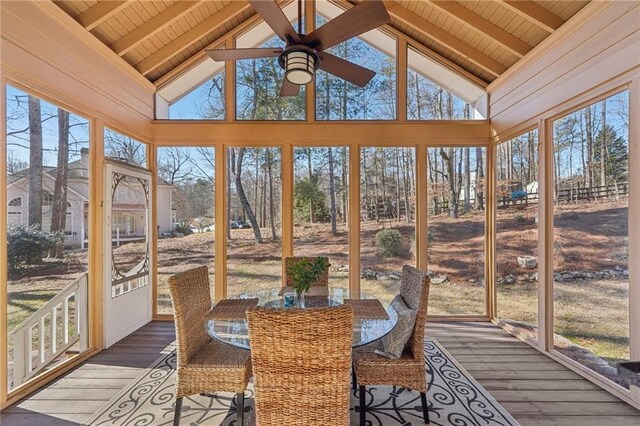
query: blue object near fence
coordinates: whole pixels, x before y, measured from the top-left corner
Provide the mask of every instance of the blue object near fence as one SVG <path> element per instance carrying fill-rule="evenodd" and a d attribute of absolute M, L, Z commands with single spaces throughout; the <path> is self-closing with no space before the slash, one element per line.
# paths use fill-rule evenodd
<path fill-rule="evenodd" d="M 527 196 L 527 192 L 523 190 L 516 190 L 518 191 L 513 191 L 511 194 L 511 200 L 516 200 L 524 198 L 528 197 Z"/>

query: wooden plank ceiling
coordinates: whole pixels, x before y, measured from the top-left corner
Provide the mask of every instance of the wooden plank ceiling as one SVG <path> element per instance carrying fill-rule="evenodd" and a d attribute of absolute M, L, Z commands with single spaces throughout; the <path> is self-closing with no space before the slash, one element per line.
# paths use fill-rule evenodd
<path fill-rule="evenodd" d="M 384 2 L 392 18 L 391 27 L 419 43 L 446 62 L 454 64 L 486 83 L 492 82 L 586 5 L 590 0 L 461 0 L 453 1 L 431 0 L 389 0 Z M 256 14 L 245 0 L 53 0 L 57 5 L 152 82 L 160 83 L 181 69 L 180 65 L 205 49 L 219 44 L 240 25 Z M 355 1 L 332 0 L 346 8 L 351 7 Z"/>

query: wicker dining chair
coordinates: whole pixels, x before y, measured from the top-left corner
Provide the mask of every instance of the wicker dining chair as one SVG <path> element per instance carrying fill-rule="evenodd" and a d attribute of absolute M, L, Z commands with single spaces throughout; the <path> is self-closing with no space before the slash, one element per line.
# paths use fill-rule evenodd
<path fill-rule="evenodd" d="M 213 339 L 205 332 L 204 319 L 211 306 L 210 288 L 208 270 L 207 266 L 202 266 L 170 277 L 168 281 L 173 305 L 177 344 L 176 400 L 175 404 L 174 425 L 179 425 L 183 396 L 220 391 L 236 393 L 237 419 L 239 425 L 243 425 L 244 409 L 244 392 L 251 377 L 251 363 L 249 351 L 231 346 Z"/>
<path fill-rule="evenodd" d="M 411 337 L 399 359 L 390 359 L 375 353 L 376 350 L 383 351 L 382 339 L 353 350 L 355 381 L 359 386 L 359 400 L 360 424 L 365 425 L 366 410 L 365 395 L 367 385 L 392 385 L 420 391 L 424 422 L 429 423 L 428 409 L 426 398 L 427 387 L 426 372 L 426 363 L 424 355 L 424 342 L 427 313 L 430 280 L 427 273 L 410 266 L 404 266 L 402 272 L 401 286 L 400 293 L 406 305 L 417 312 L 416 322 Z"/>
<path fill-rule="evenodd" d="M 344 305 L 339 307 L 279 310 L 256 307 L 247 311 L 254 379 L 257 426 L 304 426 L 349 425 L 350 390 L 349 382 L 352 348 L 353 310 L 351 306 Z"/>
<path fill-rule="evenodd" d="M 288 273 L 289 266 L 298 262 L 305 259 L 314 259 L 317 257 L 285 257 L 285 269 L 286 287 L 292 287 L 292 283 L 291 278 Z M 311 287 L 328 287 L 329 272 L 328 267 L 320 277 L 320 278 L 311 284 Z M 327 261 L 328 264 L 328 258 L 324 257 Z"/>

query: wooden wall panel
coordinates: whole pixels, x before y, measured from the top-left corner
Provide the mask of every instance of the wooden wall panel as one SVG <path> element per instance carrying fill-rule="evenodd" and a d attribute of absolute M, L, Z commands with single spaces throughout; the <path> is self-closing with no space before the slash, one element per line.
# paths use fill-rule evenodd
<path fill-rule="evenodd" d="M 353 143 L 361 143 L 368 146 L 383 146 L 414 145 L 418 143 L 427 143 L 431 145 L 486 145 L 490 140 L 490 122 L 482 120 L 473 121 L 444 121 L 396 123 L 382 122 L 240 122 L 233 123 L 207 122 L 156 121 L 153 125 L 153 140 L 155 144 L 177 146 L 186 144 L 193 145 L 208 145 L 223 143 L 254 146 L 288 144 L 311 146 L 343 145 Z"/>
<path fill-rule="evenodd" d="M 1 2 L 1 32 L 2 72 L 9 82 L 13 81 L 69 109 L 90 117 L 102 118 L 107 125 L 124 130 L 142 140 L 149 140 L 153 112 L 155 87 L 54 4 L 50 2 Z"/>
<path fill-rule="evenodd" d="M 617 84 L 616 77 L 640 69 L 640 2 L 592 2 L 577 14 L 555 33 L 529 53 L 523 60 L 487 87 L 490 97 L 490 115 L 494 131 L 499 135 L 506 135 L 516 126 L 533 123 L 539 115 L 547 117 L 577 105 L 581 101 L 578 96 L 594 88 L 608 83 Z"/>

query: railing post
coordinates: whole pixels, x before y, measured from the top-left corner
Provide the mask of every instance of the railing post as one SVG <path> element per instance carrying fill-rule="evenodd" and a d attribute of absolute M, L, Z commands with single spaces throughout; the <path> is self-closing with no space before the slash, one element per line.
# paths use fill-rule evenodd
<path fill-rule="evenodd" d="M 25 365 L 26 361 L 25 356 L 26 352 L 25 331 L 27 330 L 22 330 L 14 335 L 14 343 L 13 366 L 13 388 L 22 384 L 26 373 Z"/>
<path fill-rule="evenodd" d="M 77 329 L 79 334 L 79 347 L 80 353 L 88 348 L 89 327 L 88 320 L 88 297 L 87 299 L 88 291 L 88 276 L 85 274 L 83 279 L 79 282 L 78 293 L 78 299 L 76 302 Z"/>

